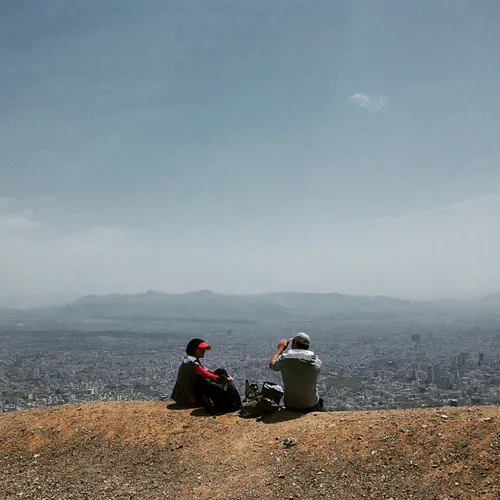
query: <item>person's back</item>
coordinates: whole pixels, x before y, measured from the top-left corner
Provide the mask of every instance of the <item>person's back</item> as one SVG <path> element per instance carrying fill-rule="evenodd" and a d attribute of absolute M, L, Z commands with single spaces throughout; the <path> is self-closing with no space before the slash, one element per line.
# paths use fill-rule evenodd
<path fill-rule="evenodd" d="M 171 399 L 182 405 L 190 405 L 195 404 L 194 389 L 196 376 L 193 368 L 197 365 L 198 361 L 194 356 L 186 355 L 183 360 L 179 368 L 176 382 L 172 391 Z"/>
<path fill-rule="evenodd" d="M 295 336 L 291 345 L 287 345 L 287 340 L 280 341 L 277 352 L 270 361 L 269 367 L 276 371 L 281 371 L 284 388 L 284 403 L 287 408 L 292 409 L 308 411 L 322 408 L 322 401 L 319 397 L 317 386 L 317 382 L 321 367 L 321 362 L 317 356 L 309 348 L 310 343 L 309 338 L 306 334 L 302 333 Z"/>

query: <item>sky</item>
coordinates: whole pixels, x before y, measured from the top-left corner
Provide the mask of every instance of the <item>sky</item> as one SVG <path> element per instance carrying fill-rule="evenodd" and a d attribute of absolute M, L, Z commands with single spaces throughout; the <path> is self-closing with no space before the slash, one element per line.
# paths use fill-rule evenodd
<path fill-rule="evenodd" d="M 206 288 L 223 293 L 305 291 L 387 295 L 409 298 L 477 297 L 500 290 L 500 3 L 496 0 L 359 0 L 247 0 L 117 1 L 24 0 L 0 3 L 0 298 L 28 296 L 42 298 L 153 290 L 179 293 Z"/>

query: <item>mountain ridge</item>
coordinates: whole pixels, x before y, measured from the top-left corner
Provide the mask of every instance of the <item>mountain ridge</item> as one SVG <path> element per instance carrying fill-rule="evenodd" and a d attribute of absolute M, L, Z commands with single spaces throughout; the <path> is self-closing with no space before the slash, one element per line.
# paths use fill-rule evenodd
<path fill-rule="evenodd" d="M 203 290 L 181 294 L 171 294 L 149 290 L 143 293 L 127 294 L 87 295 L 65 305 L 25 310 L 0 310 L 0 321 L 10 324 L 41 321 L 50 322 L 80 323 L 88 321 L 156 321 L 233 322 L 261 322 L 276 323 L 287 321 L 350 319 L 381 319 L 385 320 L 406 318 L 417 319 L 435 317 L 443 319 L 451 315 L 464 317 L 485 314 L 499 315 L 497 293 L 475 301 L 414 301 L 380 295 L 376 296 L 362 295 L 356 296 L 337 293 L 322 293 L 280 292 L 249 295 L 229 295 Z"/>

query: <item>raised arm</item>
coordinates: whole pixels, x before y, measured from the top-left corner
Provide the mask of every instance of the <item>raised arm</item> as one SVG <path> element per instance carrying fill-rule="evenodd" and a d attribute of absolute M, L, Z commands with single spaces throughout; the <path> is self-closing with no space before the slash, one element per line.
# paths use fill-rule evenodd
<path fill-rule="evenodd" d="M 286 339 L 281 339 L 278 343 L 277 350 L 272 357 L 269 363 L 269 368 L 276 371 L 279 371 L 278 367 L 275 364 L 277 360 L 284 350 L 286 349 L 288 342 Z"/>

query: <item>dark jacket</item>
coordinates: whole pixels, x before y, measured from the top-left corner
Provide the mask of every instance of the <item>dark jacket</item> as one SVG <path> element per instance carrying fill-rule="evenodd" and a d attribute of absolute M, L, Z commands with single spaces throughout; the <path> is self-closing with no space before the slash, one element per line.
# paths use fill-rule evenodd
<path fill-rule="evenodd" d="M 195 393 L 195 385 L 196 375 L 194 371 L 195 364 L 199 364 L 199 361 L 193 356 L 186 355 L 183 360 L 179 368 L 176 382 L 172 391 L 171 399 L 172 399 L 179 404 L 184 405 L 190 405 L 190 398 L 194 397 Z"/>

